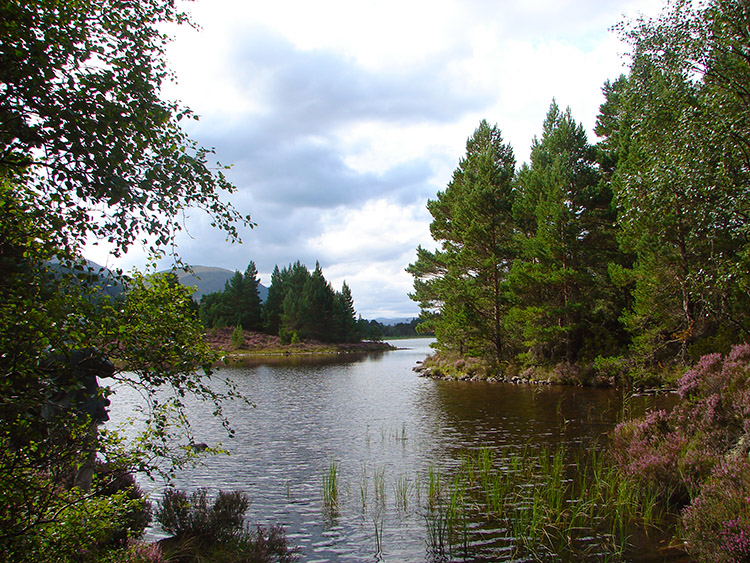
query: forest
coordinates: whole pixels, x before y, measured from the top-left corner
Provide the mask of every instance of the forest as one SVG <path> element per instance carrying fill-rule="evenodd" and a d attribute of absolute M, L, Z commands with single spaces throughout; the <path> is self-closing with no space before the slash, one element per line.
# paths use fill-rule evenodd
<path fill-rule="evenodd" d="M 414 278 L 413 299 L 421 305 L 423 329 L 436 331 L 440 353 L 481 358 L 497 366 L 609 365 L 625 371 L 688 366 L 707 352 L 727 352 L 732 345 L 746 341 L 750 330 L 750 280 L 748 232 L 750 153 L 750 74 L 746 7 L 743 3 L 718 1 L 704 11 L 694 10 L 689 2 L 673 2 L 659 19 L 622 24 L 616 29 L 632 48 L 629 72 L 603 85 L 604 100 L 595 125 L 598 142 L 592 143 L 569 109 L 561 109 L 553 99 L 539 136 L 533 139 L 529 162 L 518 166 L 511 146 L 504 142 L 499 128 L 483 120 L 466 144 L 466 151 L 446 188 L 428 203 L 435 249 L 418 248 L 416 261 L 407 268 Z"/>
<path fill-rule="evenodd" d="M 238 271 L 227 281 L 223 290 L 202 296 L 198 308 L 199 317 L 206 328 L 239 327 L 246 331 L 256 331 L 280 337 L 282 343 L 311 339 L 326 342 L 356 342 L 362 340 L 379 340 L 385 337 L 397 337 L 416 336 L 417 320 L 386 325 L 375 320 L 366 320 L 357 315 L 349 286 L 343 282 L 341 291 L 336 291 L 326 280 L 318 262 L 312 273 L 298 261 L 281 269 L 277 265 L 273 271 L 267 299 L 262 303 L 258 289 L 260 283 L 255 263 L 251 260 L 244 273 Z"/>
<path fill-rule="evenodd" d="M 252 331 L 260 331 L 280 336 L 282 343 L 311 339 L 327 342 L 358 342 L 363 336 L 358 321 L 350 288 L 344 281 L 341 291 L 335 291 L 325 278 L 318 262 L 312 273 L 298 261 L 281 269 L 276 266 L 273 271 L 267 299 L 262 304 L 258 290 L 259 280 L 255 264 L 251 261 L 244 273 L 237 271 L 221 291 L 205 295 L 201 299 L 199 309 L 200 319 L 207 328 L 230 326 Z"/>

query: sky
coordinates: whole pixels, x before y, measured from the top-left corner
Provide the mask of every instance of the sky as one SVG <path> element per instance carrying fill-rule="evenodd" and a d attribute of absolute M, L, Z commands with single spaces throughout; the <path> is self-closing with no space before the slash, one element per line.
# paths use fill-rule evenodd
<path fill-rule="evenodd" d="M 179 26 L 167 53 L 176 81 L 165 86 L 163 95 L 190 108 L 201 117 L 185 129 L 202 146 L 215 149 L 216 160 L 231 166 L 226 175 L 239 189 L 227 199 L 243 214 L 249 214 L 257 227 L 241 231 L 243 244 L 229 244 L 200 212 L 187 213 L 185 233 L 178 238 L 179 253 L 186 263 L 243 271 L 254 260 L 262 283 L 268 286 L 272 269 L 299 260 L 311 269 L 319 262 L 327 279 L 338 291 L 344 281 L 350 286 L 358 313 L 365 318 L 418 316 L 419 308 L 408 296 L 414 282 L 404 269 L 415 260 L 417 245 L 433 249 L 426 203 L 445 188 L 465 151 L 465 144 L 482 119 L 497 125 L 513 148 L 519 165 L 528 160 L 532 139 L 541 134 L 542 123 L 553 99 L 587 129 L 591 141 L 604 83 L 627 71 L 627 47 L 610 28 L 625 17 L 656 16 L 663 5 L 657 0 L 299 0 L 201 0 L 183 5 L 200 29 Z M 106 248 L 91 248 L 86 257 L 108 266 L 144 268 L 147 259 L 137 247 L 119 260 L 106 255 Z"/>

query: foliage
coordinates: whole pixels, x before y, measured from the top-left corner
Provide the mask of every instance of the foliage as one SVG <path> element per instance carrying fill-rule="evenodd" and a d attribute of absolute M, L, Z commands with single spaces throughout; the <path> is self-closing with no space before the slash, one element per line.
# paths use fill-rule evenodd
<path fill-rule="evenodd" d="M 574 121 L 569 110 L 562 112 L 553 100 L 543 126 L 543 136 L 532 143 L 530 164 L 523 166 L 518 175 L 518 188 L 513 210 L 520 241 L 519 257 L 513 261 L 509 276 L 514 305 L 508 312 L 508 324 L 518 340 L 523 341 L 524 355 L 531 363 L 574 361 L 618 346 L 616 339 L 602 337 L 617 334 L 617 308 L 605 306 L 611 297 L 607 263 L 619 258 L 614 233 L 614 215 L 608 210 L 611 196 L 599 180 L 593 147 L 588 142 L 582 126 Z"/>
<path fill-rule="evenodd" d="M 245 341 L 244 332 L 242 326 L 239 325 L 235 327 L 232 333 L 231 340 L 231 344 L 233 348 L 240 348 L 244 346 Z"/>
<path fill-rule="evenodd" d="M 189 496 L 183 490 L 167 489 L 156 512 L 157 520 L 165 531 L 173 535 L 175 541 L 170 542 L 171 548 L 164 549 L 171 555 L 170 560 L 195 561 L 264 563 L 269 562 L 285 563 L 297 560 L 296 551 L 288 546 L 283 530 L 278 525 L 266 530 L 258 526 L 253 532 L 244 524 L 244 515 L 249 505 L 248 496 L 239 491 L 229 492 L 219 491 L 212 504 L 209 504 L 207 489 L 198 489 Z"/>
<path fill-rule="evenodd" d="M 750 344 L 736 346 L 725 356 L 714 354 L 704 356 L 697 365 L 680 379 L 678 386 L 682 401 L 670 412 L 658 411 L 648 414 L 644 419 L 620 424 L 615 431 L 613 450 L 616 460 L 627 474 L 658 488 L 661 496 L 679 507 L 688 505 L 683 518 L 684 533 L 691 547 L 702 560 L 719 561 L 739 561 L 744 559 L 734 557 L 748 546 L 744 538 L 750 521 L 747 512 L 750 438 Z M 710 557 L 706 542 L 709 537 L 714 541 Z"/>
<path fill-rule="evenodd" d="M 280 336 L 284 344 L 292 343 L 296 334 L 296 340 L 312 339 L 327 342 L 355 342 L 360 340 L 360 333 L 350 287 L 344 282 L 340 292 L 335 291 L 325 279 L 318 263 L 312 273 L 298 261 L 282 269 L 275 267 L 271 279 L 268 296 L 264 305 L 260 303 L 257 290 L 258 284 L 255 264 L 251 261 L 244 276 L 237 271 L 222 292 L 207 295 L 202 298 L 200 306 L 200 316 L 207 325 L 216 328 L 226 324 L 231 319 L 237 319 L 237 326 L 247 330 L 258 330 L 262 327 L 266 333 Z"/>
<path fill-rule="evenodd" d="M 170 488 L 165 490 L 156 512 L 156 519 L 165 531 L 175 536 L 188 536 L 210 541 L 222 541 L 239 533 L 243 529 L 244 515 L 249 506 L 249 500 L 247 495 L 238 491 L 230 492 L 220 491 L 214 500 L 213 504 L 209 506 L 207 489 L 200 488 L 189 496 L 184 491 Z"/>
<path fill-rule="evenodd" d="M 181 130 L 178 122 L 192 113 L 160 97 L 161 84 L 169 77 L 165 63 L 166 25 L 188 21 L 169 0 L 146 0 L 125 3 L 107 0 L 40 1 L 0 4 L 0 91 L 0 213 L 0 442 L 0 546 L 5 556 L 18 561 L 98 560 L 111 541 L 143 530 L 136 515 L 143 501 L 112 485 L 112 478 L 95 474 L 95 459 L 104 460 L 114 470 L 169 471 L 196 456 L 183 405 L 189 393 L 210 402 L 221 417 L 221 400 L 237 395 L 230 386 L 226 392 L 204 379 L 214 358 L 204 341 L 189 295 L 169 276 L 132 275 L 122 296 L 102 295 L 100 275 L 80 257 L 85 241 L 107 240 L 117 256 L 138 242 L 154 257 L 176 252 L 173 244 L 186 208 L 201 208 L 231 240 L 238 240 L 239 226 L 253 226 L 221 197 L 234 189 L 207 159 L 210 152 L 194 144 Z M 138 387 L 145 399 L 145 430 L 135 443 L 125 445 L 115 433 L 97 427 L 105 419 L 110 387 L 102 378 Z"/>
<path fill-rule="evenodd" d="M 683 514 L 683 534 L 690 551 L 702 561 L 709 563 L 732 563 L 750 560 L 750 511 L 748 507 L 748 498 L 750 498 L 750 463 L 747 458 L 729 461 L 721 461 L 703 487 L 699 495 Z"/>
<path fill-rule="evenodd" d="M 8 560 L 23 562 L 48 562 L 71 560 L 95 563 L 111 551 L 124 546 L 128 538 L 142 533 L 150 521 L 150 507 L 132 478 L 126 474 L 101 468 L 96 474 L 90 491 L 86 493 L 77 488 L 69 489 L 62 486 L 53 494 L 42 489 L 41 493 L 31 494 L 28 488 L 31 483 L 11 484 L 3 481 L 1 495 L 3 503 L 12 502 L 16 504 L 3 504 L 0 543 Z M 25 472 L 18 471 L 18 477 L 25 480 L 33 478 L 33 484 L 42 488 L 47 487 L 46 478 L 33 468 L 26 468 Z"/>
<path fill-rule="evenodd" d="M 629 277 L 634 304 L 622 317 L 633 338 L 633 351 L 646 361 L 657 362 L 677 357 L 684 362 L 698 359 L 690 350 L 705 340 L 733 333 L 727 344 L 740 342 L 748 337 L 747 294 L 739 288 L 746 287 L 746 213 L 748 202 L 746 122 L 748 118 L 745 86 L 750 69 L 742 53 L 748 46 L 747 25 L 750 15 L 740 2 L 717 0 L 701 6 L 682 0 L 668 2 L 664 13 L 656 20 L 640 20 L 621 27 L 621 32 L 634 48 L 629 76 L 610 91 L 608 127 L 603 131 L 610 146 L 616 146 L 620 156 L 611 181 L 617 204 L 621 246 L 635 257 Z"/>
<path fill-rule="evenodd" d="M 199 315 L 205 326 L 214 328 L 222 326 L 234 325 L 250 331 L 259 331 L 262 327 L 262 306 L 258 290 L 259 282 L 256 265 L 251 260 L 244 274 L 236 271 L 233 277 L 226 283 L 223 291 L 204 295 L 201 300 Z"/>
<path fill-rule="evenodd" d="M 4 94 L 0 103 L 0 174 L 21 179 L 34 189 L 38 207 L 55 215 L 59 228 L 49 238 L 58 248 L 83 241 L 91 235 L 114 244 L 118 253 L 149 234 L 151 252 L 162 252 L 180 229 L 181 209 L 196 207 L 209 212 L 217 226 L 237 239 L 237 223 L 248 222 L 219 198 L 234 189 L 220 172 L 214 173 L 206 160 L 210 152 L 194 144 L 181 130 L 178 122 L 194 114 L 160 97 L 161 85 L 170 78 L 165 61 L 165 24 L 188 22 L 172 1 L 148 0 L 131 3 L 101 0 L 62 3 L 52 0 L 30 2 L 3 2 L 0 8 L 0 57 L 4 62 L 0 76 Z"/>
<path fill-rule="evenodd" d="M 506 333 L 503 320 L 508 304 L 505 287 L 508 271 L 516 252 L 513 234 L 512 209 L 514 194 L 512 189 L 515 161 L 510 145 L 504 144 L 499 129 L 483 121 L 466 143 L 466 152 L 445 191 L 437 193 L 437 199 L 428 201 L 427 207 L 433 218 L 430 228 L 432 236 L 440 245 L 439 250 L 431 251 L 418 247 L 417 260 L 406 269 L 415 277 L 413 299 L 419 303 L 425 317 L 424 330 L 434 330 L 439 346 L 471 355 L 489 355 L 498 359 L 504 356 Z"/>
<path fill-rule="evenodd" d="M 627 382 L 637 370 L 653 371 L 686 367 L 708 352 L 725 352 L 750 336 L 750 277 L 747 217 L 750 206 L 750 97 L 746 86 L 750 77 L 748 57 L 750 13 L 744 3 L 733 0 L 667 0 L 662 15 L 623 23 L 615 27 L 632 48 L 629 72 L 606 84 L 595 131 L 601 142 L 590 145 L 582 127 L 553 101 L 539 137 L 532 142 L 530 162 L 516 170 L 511 152 L 500 167 L 499 131 L 483 121 L 467 143 L 467 150 L 446 189 L 426 204 L 433 218 L 430 231 L 439 248 L 433 251 L 418 247 L 416 261 L 406 269 L 415 277 L 413 298 L 422 308 L 423 327 L 435 330 L 438 350 L 487 359 L 517 369 L 574 363 L 591 366 L 597 357 L 622 356 L 628 366 Z"/>

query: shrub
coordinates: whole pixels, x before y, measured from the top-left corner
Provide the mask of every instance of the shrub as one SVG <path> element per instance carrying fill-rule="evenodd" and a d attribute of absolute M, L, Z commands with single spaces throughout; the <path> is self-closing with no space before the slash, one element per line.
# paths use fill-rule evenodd
<path fill-rule="evenodd" d="M 738 461 L 720 463 L 704 486 L 700 494 L 685 511 L 683 517 L 683 534 L 691 553 L 706 563 L 736 563 L 750 561 L 750 463 L 746 458 Z"/>
<path fill-rule="evenodd" d="M 613 457 L 628 476 L 635 477 L 656 490 L 662 498 L 677 504 L 686 504 L 689 500 L 689 488 L 684 481 L 680 468 L 680 458 L 682 450 L 686 447 L 687 438 L 673 425 L 669 414 L 662 410 L 649 413 L 643 420 L 625 422 L 618 425 L 615 430 L 612 446 Z"/>
<path fill-rule="evenodd" d="M 249 505 L 248 496 L 241 492 L 219 492 L 213 504 L 209 506 L 207 490 L 201 487 L 188 497 L 185 491 L 173 489 L 167 489 L 156 513 L 156 519 L 165 531 L 177 537 L 191 537 L 200 539 L 208 543 L 223 541 L 237 534 L 243 530 L 244 515 Z"/>
<path fill-rule="evenodd" d="M 265 563 L 269 562 L 278 563 L 292 563 L 298 560 L 298 550 L 289 546 L 283 528 L 278 525 L 266 529 L 258 525 L 254 532 L 248 533 L 238 538 L 234 547 L 234 553 L 231 559 L 226 559 L 227 563 Z M 213 561 L 222 561 L 219 557 Z"/>
<path fill-rule="evenodd" d="M 231 346 L 236 349 L 243 347 L 245 343 L 244 334 L 243 328 L 238 324 L 233 331 L 231 337 Z"/>
<path fill-rule="evenodd" d="M 219 492 L 213 503 L 209 503 L 207 491 L 201 488 L 189 496 L 183 490 L 167 489 L 156 513 L 156 518 L 164 530 L 173 535 L 172 541 L 165 541 L 164 546 L 170 561 L 193 563 L 209 561 L 216 563 L 289 563 L 297 560 L 297 550 L 288 546 L 283 527 L 273 526 L 267 530 L 259 526 L 252 531 L 244 524 L 244 515 L 249 505 L 248 496 L 241 492 Z"/>
<path fill-rule="evenodd" d="M 152 519 L 152 504 L 147 501 L 141 488 L 137 485 L 135 477 L 130 471 L 116 469 L 106 464 L 97 464 L 97 474 L 99 479 L 107 483 L 103 486 L 99 487 L 97 495 L 109 497 L 119 493 L 124 493 L 126 498 L 133 502 L 128 503 L 128 510 L 122 512 L 120 517 L 123 526 L 112 535 L 111 542 L 117 545 L 122 546 L 126 544 L 129 538 L 141 536 Z"/>
<path fill-rule="evenodd" d="M 660 486 L 662 494 L 674 503 L 690 504 L 683 513 L 682 528 L 690 550 L 703 562 L 750 562 L 750 421 L 750 344 L 734 346 L 727 355 L 711 354 L 703 357 L 694 368 L 684 374 L 677 383 L 682 400 L 671 412 L 656 411 L 639 421 L 623 423 L 616 428 L 612 445 L 614 457 L 626 473 Z"/>

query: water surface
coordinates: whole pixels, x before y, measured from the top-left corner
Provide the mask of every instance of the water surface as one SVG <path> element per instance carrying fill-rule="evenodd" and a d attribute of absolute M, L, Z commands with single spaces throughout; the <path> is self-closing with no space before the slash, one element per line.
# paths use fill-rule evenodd
<path fill-rule="evenodd" d="M 224 408 L 236 431 L 235 439 L 228 440 L 207 406 L 196 406 L 192 414 L 198 440 L 210 443 L 221 441 L 231 455 L 211 458 L 201 467 L 179 473 L 176 485 L 187 489 L 244 490 L 251 498 L 250 521 L 266 525 L 283 524 L 291 542 L 301 548 L 301 561 L 372 561 L 421 562 L 432 559 L 424 505 L 428 475 L 438 471 L 447 478 L 456 468 L 467 450 L 482 448 L 521 448 L 562 443 L 589 448 L 605 439 L 623 410 L 622 398 L 617 391 L 555 386 L 530 386 L 494 383 L 438 381 L 418 377 L 411 369 L 430 352 L 428 339 L 393 341 L 402 349 L 375 355 L 233 367 L 222 369 L 256 405 L 255 409 L 235 401 Z M 482 523 L 476 523 L 472 541 L 476 544 L 466 560 L 495 560 L 503 555 L 492 551 L 497 530 L 482 530 Z M 322 501 L 323 479 L 333 462 L 339 470 L 339 505 L 333 512 Z M 111 416 L 114 423 L 129 411 L 128 394 L 122 391 L 114 398 Z M 642 397 L 629 401 L 629 407 L 641 411 L 657 398 Z M 158 498 L 159 487 L 146 481 L 143 486 Z"/>

